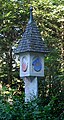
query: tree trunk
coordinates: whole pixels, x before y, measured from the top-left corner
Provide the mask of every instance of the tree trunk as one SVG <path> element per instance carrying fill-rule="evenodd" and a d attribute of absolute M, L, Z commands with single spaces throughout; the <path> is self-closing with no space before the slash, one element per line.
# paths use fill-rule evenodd
<path fill-rule="evenodd" d="M 12 82 L 12 47 L 10 47 L 9 56 L 8 61 L 9 59 L 8 64 L 8 68 L 9 66 L 8 71 L 8 84 L 10 84 L 11 86 Z"/>
<path fill-rule="evenodd" d="M 61 67 L 62 77 L 64 74 L 64 20 L 62 18 L 61 25 Z M 64 89 L 64 81 L 61 81 L 61 90 L 63 93 Z"/>

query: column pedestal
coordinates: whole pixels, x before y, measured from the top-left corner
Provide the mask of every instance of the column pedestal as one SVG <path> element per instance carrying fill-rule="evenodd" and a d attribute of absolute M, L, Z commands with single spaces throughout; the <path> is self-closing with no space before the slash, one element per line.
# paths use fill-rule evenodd
<path fill-rule="evenodd" d="M 38 84 L 37 77 L 24 77 L 24 80 L 23 78 L 25 85 L 25 102 L 29 102 L 29 101 L 33 100 L 38 97 Z"/>

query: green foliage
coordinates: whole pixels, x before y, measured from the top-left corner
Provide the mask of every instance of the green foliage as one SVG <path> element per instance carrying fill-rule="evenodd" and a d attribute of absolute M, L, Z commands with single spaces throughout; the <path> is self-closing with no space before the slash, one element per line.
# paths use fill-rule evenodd
<path fill-rule="evenodd" d="M 11 84 L 11 87 L 13 88 L 15 87 L 16 89 L 17 90 L 12 89 L 8 90 L 5 86 L 4 88 L 1 92 L 0 99 L 0 120 L 28 120 L 32 119 L 36 120 L 63 120 L 64 118 L 64 114 L 63 109 L 64 103 L 64 70 L 63 66 L 64 62 L 63 57 L 63 47 L 64 45 L 63 40 L 64 36 L 63 32 L 64 26 L 64 0 L 17 0 L 0 0 L 0 82 L 1 80 L 3 85 L 3 83 L 7 84 Z M 17 46 L 17 44 L 22 36 L 29 18 L 29 8 L 31 4 L 34 8 L 33 11 L 34 18 L 37 24 L 41 34 L 42 38 L 44 38 L 44 41 L 47 45 L 50 51 L 50 52 L 45 59 L 45 77 L 43 78 L 39 78 L 39 99 L 31 102 L 27 104 L 24 103 L 24 96 L 19 96 L 23 91 L 19 89 L 19 91 L 18 92 L 18 87 L 16 87 L 18 85 L 19 73 L 19 65 L 15 62 L 13 53 L 12 48 L 14 45 Z M 20 88 L 22 85 L 23 88 L 23 84 L 21 80 L 19 84 Z M 16 85 L 13 87 L 12 84 L 12 83 Z M 15 66 L 15 67 L 12 66 L 16 65 Z"/>
<path fill-rule="evenodd" d="M 5 77 L 10 85 L 11 83 L 12 85 L 12 80 L 13 80 L 15 76 L 13 76 L 13 72 L 12 71 L 16 70 L 13 67 L 14 64 L 16 67 L 16 63 L 13 57 L 13 50 L 12 48 L 15 44 L 18 39 L 18 42 L 20 38 L 22 33 L 23 33 L 25 25 L 26 25 L 26 23 L 25 19 L 28 20 L 25 18 L 29 18 L 26 16 L 28 16 L 28 12 L 25 5 L 23 1 L 22 2 L 20 1 L 13 1 L 3 0 L 5 1 L 0 0 L 0 12 L 1 10 L 0 15 L 0 80 L 3 81 Z M 5 82 L 6 84 L 6 79 Z M 27 15 L 26 13 L 27 11 Z"/>
<path fill-rule="evenodd" d="M 62 99 L 61 98 L 62 95 L 61 94 L 48 100 L 48 98 L 42 99 L 40 98 L 36 99 L 33 101 L 26 103 L 24 101 L 24 95 L 18 96 L 19 95 L 14 95 L 14 91 L 16 90 L 11 89 L 10 91 L 8 88 L 4 88 L 4 91 L 3 89 L 2 94 L 0 96 L 0 120 L 27 120 L 25 119 L 30 120 L 37 120 L 35 119 L 40 120 L 63 120 L 64 118 L 64 110 L 63 112 L 64 107 L 63 109 L 64 104 Z M 12 102 L 12 104 L 10 100 L 9 102 L 8 100 L 10 97 L 11 95 Z M 6 94 L 5 95 L 3 94 L 4 92 L 5 91 Z"/>

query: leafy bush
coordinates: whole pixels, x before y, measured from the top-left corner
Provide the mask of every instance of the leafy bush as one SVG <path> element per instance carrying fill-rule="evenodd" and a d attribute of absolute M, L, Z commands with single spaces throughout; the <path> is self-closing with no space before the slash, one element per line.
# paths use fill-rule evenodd
<path fill-rule="evenodd" d="M 24 100 L 24 95 L 19 96 L 17 95 L 12 94 L 14 93 L 12 89 L 10 92 L 9 90 L 9 94 L 4 94 L 6 95 L 2 94 L 0 96 L 0 120 L 63 120 L 64 118 L 64 112 L 63 105 L 64 107 L 63 98 L 63 93 L 61 96 L 61 94 L 55 97 L 52 97 L 48 102 L 48 98 L 43 98 L 45 99 L 40 98 L 36 99 L 35 100 L 28 103 L 25 103 Z M 8 97 L 9 99 L 11 95 L 12 102 L 10 101 L 8 101 Z"/>

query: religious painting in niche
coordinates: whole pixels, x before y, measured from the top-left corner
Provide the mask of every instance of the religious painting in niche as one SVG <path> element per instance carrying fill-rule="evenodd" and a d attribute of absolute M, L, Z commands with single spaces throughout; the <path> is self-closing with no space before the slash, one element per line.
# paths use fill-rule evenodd
<path fill-rule="evenodd" d="M 42 63 L 40 58 L 39 57 L 35 57 L 33 60 L 32 64 L 33 68 L 36 72 L 39 72 L 42 68 Z"/>
<path fill-rule="evenodd" d="M 22 71 L 25 72 L 27 71 L 28 66 L 27 57 L 25 55 L 22 59 Z"/>

